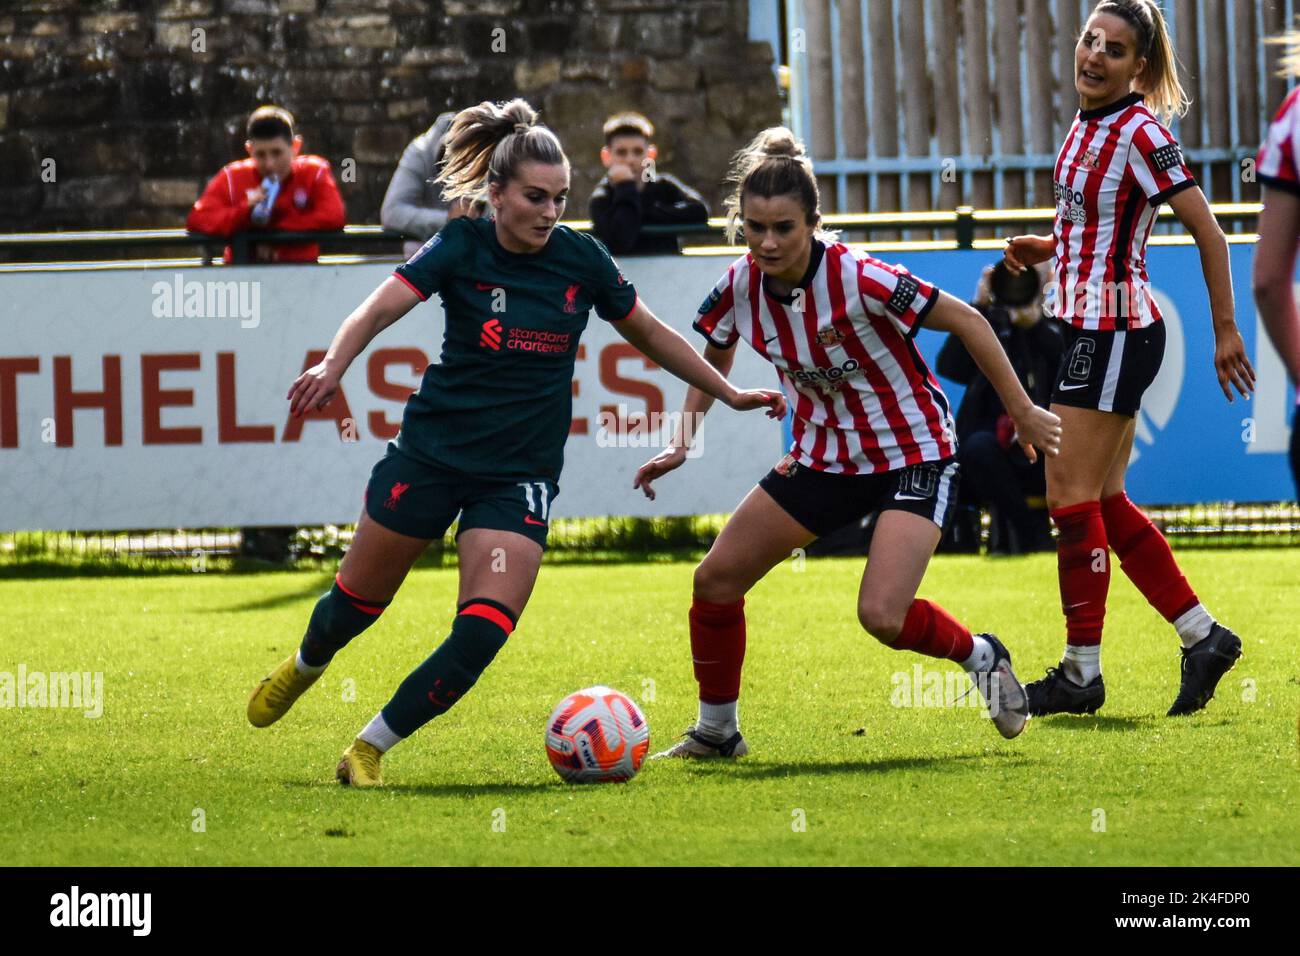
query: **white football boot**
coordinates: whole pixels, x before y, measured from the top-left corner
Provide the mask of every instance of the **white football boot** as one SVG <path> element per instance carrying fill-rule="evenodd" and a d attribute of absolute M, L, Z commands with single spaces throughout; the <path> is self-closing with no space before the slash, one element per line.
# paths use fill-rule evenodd
<path fill-rule="evenodd" d="M 969 676 L 986 701 L 991 719 L 1001 735 L 1008 739 L 1016 737 L 1024 730 L 1029 714 L 1028 696 L 1012 670 L 1010 653 L 996 636 L 986 633 L 979 635 L 990 643 L 994 650 L 994 659 L 989 669 L 969 672 Z"/>
<path fill-rule="evenodd" d="M 650 759 L 669 758 L 734 758 L 747 755 L 749 750 L 742 736 L 738 731 L 726 740 L 721 742 L 702 735 L 693 724 L 684 733 L 679 741 L 672 747 L 655 755 Z"/>

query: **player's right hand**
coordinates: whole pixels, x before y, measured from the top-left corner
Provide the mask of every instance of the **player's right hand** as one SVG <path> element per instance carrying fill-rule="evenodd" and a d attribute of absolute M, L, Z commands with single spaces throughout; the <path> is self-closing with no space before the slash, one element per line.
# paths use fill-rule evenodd
<path fill-rule="evenodd" d="M 778 420 L 783 420 L 787 413 L 787 401 L 783 392 L 771 389 L 738 390 L 734 397 L 725 402 L 734 410 L 745 411 L 767 408 L 767 417 Z"/>
<path fill-rule="evenodd" d="M 1015 438 L 1030 463 L 1037 463 L 1036 446 L 1052 457 L 1059 455 L 1062 432 L 1061 419 L 1055 413 L 1035 405 L 1030 405 L 1026 411 L 1017 415 L 1011 415 L 1015 428 Z"/>
<path fill-rule="evenodd" d="M 640 488 L 648 499 L 654 500 L 656 495 L 652 487 L 651 482 L 681 466 L 686 461 L 687 453 L 685 447 L 673 445 L 656 456 L 639 469 L 634 480 L 633 489 Z"/>
<path fill-rule="evenodd" d="M 261 187 L 246 190 L 246 198 L 249 209 L 252 209 L 265 199 L 267 194 Z"/>
<path fill-rule="evenodd" d="M 289 391 L 287 398 L 291 403 L 290 414 L 295 417 L 299 417 L 308 411 L 322 408 L 330 402 L 338 390 L 340 374 L 329 368 L 326 362 L 322 362 L 304 371 L 295 381 Z"/>
<path fill-rule="evenodd" d="M 1216 330 L 1215 366 L 1220 386 L 1230 404 L 1234 401 L 1232 390 L 1234 386 L 1244 399 L 1249 400 L 1256 389 L 1256 374 L 1250 362 L 1239 330 L 1234 325 L 1224 330 Z"/>
<path fill-rule="evenodd" d="M 1028 235 L 1007 239 L 1004 254 L 1004 262 L 1012 272 L 1018 274 L 1028 268 L 1050 259 L 1054 252 L 1054 242 L 1050 238 Z"/>

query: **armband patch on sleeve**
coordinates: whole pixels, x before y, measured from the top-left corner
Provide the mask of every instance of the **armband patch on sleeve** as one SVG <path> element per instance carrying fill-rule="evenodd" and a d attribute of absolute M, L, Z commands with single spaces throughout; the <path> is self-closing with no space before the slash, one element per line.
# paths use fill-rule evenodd
<path fill-rule="evenodd" d="M 886 305 L 888 310 L 900 316 L 904 315 L 915 301 L 920 291 L 920 287 L 917 281 L 909 275 L 900 275 L 895 290 Z"/>
<path fill-rule="evenodd" d="M 1151 154 L 1151 159 L 1157 170 L 1163 172 L 1183 165 L 1183 155 L 1179 146 L 1174 143 L 1169 143 L 1154 150 Z"/>

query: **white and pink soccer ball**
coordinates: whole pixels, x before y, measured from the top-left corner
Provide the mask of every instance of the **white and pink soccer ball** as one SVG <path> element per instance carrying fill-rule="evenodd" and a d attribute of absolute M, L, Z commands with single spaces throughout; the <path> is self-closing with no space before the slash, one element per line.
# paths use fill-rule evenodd
<path fill-rule="evenodd" d="M 553 711 L 546 725 L 546 747 L 548 758 L 556 771 L 567 782 L 626 782 L 636 775 L 649 748 L 649 727 L 644 715 L 629 697 L 606 686 L 596 686 L 569 694 Z"/>

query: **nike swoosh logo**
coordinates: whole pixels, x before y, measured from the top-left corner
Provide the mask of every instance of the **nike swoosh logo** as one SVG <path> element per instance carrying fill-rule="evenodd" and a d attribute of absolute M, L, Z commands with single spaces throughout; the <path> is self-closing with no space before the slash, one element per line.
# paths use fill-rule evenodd
<path fill-rule="evenodd" d="M 770 344 L 775 341 L 780 337 L 778 332 L 778 334 L 768 339 L 764 339 L 764 344 L 766 345 Z"/>
<path fill-rule="evenodd" d="M 529 515 L 525 516 L 525 524 L 527 524 L 545 527 L 546 523 L 538 520 Z"/>
<path fill-rule="evenodd" d="M 894 495 L 896 501 L 925 501 L 930 500 L 930 496 L 925 496 L 921 497 L 899 494 Z"/>
<path fill-rule="evenodd" d="M 1076 390 L 1088 387 L 1088 383 L 1068 386 L 1063 383 L 1059 383 L 1057 388 L 1061 391 L 1065 391 Z"/>

